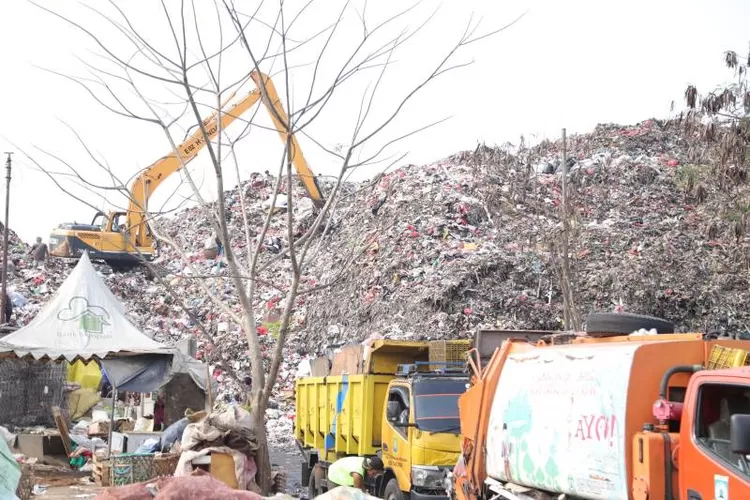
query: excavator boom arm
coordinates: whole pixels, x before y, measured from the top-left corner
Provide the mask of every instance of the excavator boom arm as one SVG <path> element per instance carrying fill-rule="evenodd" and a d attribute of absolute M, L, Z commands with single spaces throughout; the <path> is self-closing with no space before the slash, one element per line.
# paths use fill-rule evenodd
<path fill-rule="evenodd" d="M 316 206 L 322 206 L 324 200 L 315 176 L 307 163 L 295 135 L 291 132 L 287 132 L 286 124 L 289 123 L 288 117 L 283 108 L 279 96 L 271 79 L 262 73 L 254 72 L 251 77 L 259 89 L 265 89 L 265 93 L 268 99 L 263 100 L 274 124 L 281 138 L 282 142 L 286 143 L 288 136 L 291 143 L 292 157 L 292 161 L 298 176 L 301 180 L 308 194 Z"/>
<path fill-rule="evenodd" d="M 251 77 L 258 88 L 250 92 L 241 100 L 225 111 L 214 113 L 202 122 L 209 140 L 214 139 L 218 133 L 220 124 L 222 131 L 264 96 L 261 89 L 265 89 L 266 98 L 262 99 L 284 144 L 290 137 L 292 152 L 292 160 L 296 171 L 313 202 L 318 206 L 323 205 L 323 198 L 315 177 L 304 157 L 295 135 L 287 131 L 288 118 L 281 104 L 280 99 L 273 83 L 269 77 L 259 72 L 252 72 Z M 147 231 L 147 203 L 151 195 L 164 180 L 195 158 L 206 143 L 202 130 L 199 126 L 189 138 L 177 148 L 179 157 L 173 152 L 161 158 L 149 167 L 143 170 L 133 183 L 130 192 L 130 201 L 127 214 L 129 235 L 137 248 L 151 245 L 151 238 Z"/>

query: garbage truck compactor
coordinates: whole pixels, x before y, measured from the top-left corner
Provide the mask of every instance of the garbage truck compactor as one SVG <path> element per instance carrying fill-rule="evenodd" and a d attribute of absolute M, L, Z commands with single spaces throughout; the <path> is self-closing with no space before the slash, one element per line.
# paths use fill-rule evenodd
<path fill-rule="evenodd" d="M 386 470 L 369 484 L 366 478 L 367 489 L 376 496 L 390 500 L 447 500 L 445 478 L 459 457 L 460 447 L 458 413 L 458 398 L 469 385 L 464 363 L 456 363 L 457 371 L 448 369 L 448 362 L 431 362 L 428 355 L 431 342 L 377 340 L 362 362 L 350 364 L 348 370 L 336 370 L 337 361 L 326 376 L 309 376 L 298 378 L 296 384 L 297 415 L 295 421 L 295 436 L 303 456 L 302 481 L 310 486 L 310 499 L 336 486 L 327 479 L 328 466 L 338 459 L 347 456 L 381 456 Z"/>
<path fill-rule="evenodd" d="M 700 334 L 666 334 L 599 338 L 583 336 L 562 345 L 533 345 L 528 342 L 507 340 L 481 363 L 480 347 L 473 351 L 472 385 L 459 399 L 462 451 L 448 484 L 449 493 L 460 500 L 499 499 L 580 499 L 687 500 L 750 499 L 750 372 L 749 341 L 710 339 Z"/>

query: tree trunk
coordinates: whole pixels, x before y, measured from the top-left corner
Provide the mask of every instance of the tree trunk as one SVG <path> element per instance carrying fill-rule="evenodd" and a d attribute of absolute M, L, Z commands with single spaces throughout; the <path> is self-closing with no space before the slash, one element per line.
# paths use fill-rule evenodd
<path fill-rule="evenodd" d="M 265 424 L 265 403 L 262 398 L 255 398 L 252 413 L 255 424 L 255 434 L 258 446 L 255 459 L 257 468 L 256 481 L 261 490 L 263 496 L 270 496 L 272 487 L 273 486 L 270 453 L 267 437 L 267 430 Z"/>

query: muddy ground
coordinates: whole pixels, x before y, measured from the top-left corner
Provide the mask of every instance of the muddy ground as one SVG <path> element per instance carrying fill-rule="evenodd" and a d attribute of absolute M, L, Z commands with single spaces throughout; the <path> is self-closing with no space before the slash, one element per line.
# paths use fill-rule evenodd
<path fill-rule="evenodd" d="M 298 497 L 302 487 L 301 482 L 301 462 L 302 458 L 297 448 L 283 450 L 271 450 L 271 458 L 272 464 L 287 471 L 287 485 L 286 492 L 291 495 Z"/>

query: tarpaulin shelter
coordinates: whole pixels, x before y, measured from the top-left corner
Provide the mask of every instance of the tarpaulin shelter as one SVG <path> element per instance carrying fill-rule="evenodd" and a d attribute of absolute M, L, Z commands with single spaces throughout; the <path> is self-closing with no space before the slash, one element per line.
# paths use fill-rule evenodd
<path fill-rule="evenodd" d="M 7 357 L 54 361 L 97 360 L 113 387 L 119 390 L 146 392 L 159 388 L 169 376 L 170 364 L 176 349 L 155 341 L 144 334 L 127 319 L 123 304 L 117 299 L 99 276 L 85 252 L 76 266 L 53 297 L 29 324 L 0 339 L 0 358 Z"/>
<path fill-rule="evenodd" d="M 210 376 L 207 364 L 180 352 L 173 358 L 169 381 L 164 387 L 164 424 L 168 425 L 181 419 L 188 408 L 197 411 L 210 407 L 212 401 L 218 391 L 218 383 Z"/>
<path fill-rule="evenodd" d="M 183 353 L 177 353 L 174 358 L 170 372 L 171 376 L 183 374 L 189 375 L 192 380 L 198 388 L 207 393 L 210 391 L 215 394 L 218 389 L 218 382 L 208 376 L 206 366 L 204 362 L 195 359 Z M 209 382 L 211 386 L 209 389 Z"/>

